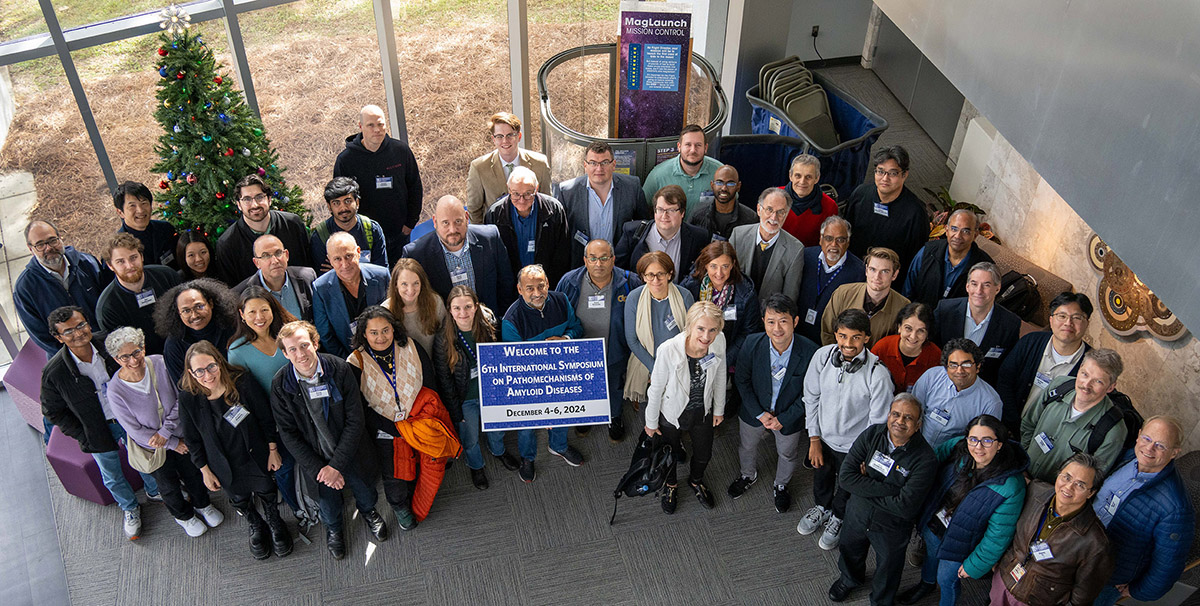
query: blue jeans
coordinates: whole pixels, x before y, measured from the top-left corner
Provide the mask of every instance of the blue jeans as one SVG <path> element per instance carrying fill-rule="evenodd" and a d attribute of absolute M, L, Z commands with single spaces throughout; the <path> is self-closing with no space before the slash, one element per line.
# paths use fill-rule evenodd
<path fill-rule="evenodd" d="M 317 481 L 319 496 L 320 519 L 328 530 L 337 531 L 342 530 L 343 514 L 343 499 L 341 490 L 337 490 Z M 373 483 L 369 484 L 360 476 L 356 472 L 342 471 L 346 487 L 350 488 L 355 499 L 358 510 L 364 513 L 375 510 L 378 497 L 377 491 Z"/>
<path fill-rule="evenodd" d="M 927 526 L 921 529 L 921 535 L 925 542 L 926 554 L 921 573 L 921 580 L 926 583 L 936 583 L 940 589 L 939 606 L 953 606 L 957 603 L 960 592 L 960 580 L 957 573 L 963 563 L 946 560 L 939 560 L 937 556 L 942 540 L 935 535 Z"/>
<path fill-rule="evenodd" d="M 277 444 L 277 448 L 281 457 L 281 467 L 274 472 L 274 479 L 285 503 L 295 512 L 301 511 L 298 498 L 294 479 L 295 459 L 280 440 Z"/>
<path fill-rule="evenodd" d="M 1113 606 L 1122 596 L 1115 586 L 1111 585 L 1105 585 L 1092 605 L 1094 606 Z"/>
<path fill-rule="evenodd" d="M 91 454 L 97 464 L 104 484 L 123 511 L 132 511 L 137 509 L 138 503 L 133 490 L 124 475 L 118 449 L 107 452 Z M 151 475 L 139 472 L 142 478 L 147 496 L 158 494 L 157 482 Z M 122 448 L 121 441 L 125 439 L 125 431 L 116 421 L 108 424 L 113 440 L 118 442 L 118 448 Z"/>
<path fill-rule="evenodd" d="M 534 429 L 518 430 L 518 448 L 521 458 L 532 460 L 536 458 L 537 450 L 537 437 Z M 568 427 L 559 427 L 548 430 L 549 448 L 557 452 L 565 452 L 568 446 Z"/>
<path fill-rule="evenodd" d="M 479 442 L 481 422 L 479 401 L 474 399 L 464 401 L 462 405 L 463 419 L 457 426 L 458 435 L 468 467 L 473 470 L 484 468 L 484 462 Z"/>

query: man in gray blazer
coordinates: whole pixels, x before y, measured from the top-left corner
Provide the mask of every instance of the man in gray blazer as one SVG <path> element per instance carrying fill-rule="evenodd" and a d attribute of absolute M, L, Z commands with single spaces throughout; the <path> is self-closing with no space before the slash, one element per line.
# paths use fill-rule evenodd
<path fill-rule="evenodd" d="M 610 145 L 600 140 L 589 145 L 585 152 L 585 175 L 554 185 L 553 197 L 559 200 L 566 210 L 569 235 L 571 239 L 571 269 L 581 267 L 587 242 L 598 239 L 607 240 L 615 250 L 622 225 L 631 220 L 652 219 L 639 177 L 615 173 L 614 155 Z"/>
<path fill-rule="evenodd" d="M 803 244 L 793 236 L 781 229 L 790 207 L 786 193 L 782 190 L 772 187 L 763 191 L 758 198 L 757 211 L 760 222 L 756 225 L 745 225 L 734 228 L 730 238 L 736 254 L 741 272 L 751 278 L 759 295 L 760 306 L 770 294 L 781 293 L 795 300 L 798 298 L 803 266 Z"/>

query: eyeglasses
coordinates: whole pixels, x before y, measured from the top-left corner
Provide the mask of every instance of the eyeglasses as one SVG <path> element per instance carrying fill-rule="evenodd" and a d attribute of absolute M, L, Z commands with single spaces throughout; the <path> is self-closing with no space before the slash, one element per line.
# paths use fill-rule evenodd
<path fill-rule="evenodd" d="M 517 139 L 521 134 L 518 132 L 512 132 L 514 133 L 502 134 L 493 134 L 492 139 L 496 141 L 513 140 Z"/>
<path fill-rule="evenodd" d="M 715 186 L 730 188 L 736 187 L 740 183 L 737 181 L 714 181 L 711 183 Z"/>
<path fill-rule="evenodd" d="M 789 213 L 790 209 L 786 207 L 778 210 L 773 211 L 766 207 L 760 205 L 759 210 L 766 213 L 769 216 L 784 217 Z"/>
<path fill-rule="evenodd" d="M 266 252 L 256 257 L 258 259 L 262 261 L 268 261 L 272 259 L 280 259 L 287 253 L 287 249 L 281 249 L 274 252 L 275 253 Z"/>
<path fill-rule="evenodd" d="M 654 215 L 668 215 L 672 213 L 678 213 L 683 212 L 677 208 L 672 208 L 654 207 Z"/>
<path fill-rule="evenodd" d="M 835 242 L 840 245 L 844 245 L 848 243 L 848 237 L 844 236 L 835 237 L 826 235 L 821 235 L 821 242 L 828 243 Z"/>
<path fill-rule="evenodd" d="M 613 259 L 613 257 L 608 255 L 599 257 L 593 256 L 587 256 L 586 259 L 589 263 L 606 263 Z"/>
<path fill-rule="evenodd" d="M 666 272 L 648 272 L 643 274 L 643 277 L 645 281 L 665 279 L 669 278 L 671 274 Z"/>
<path fill-rule="evenodd" d="M 90 329 L 89 323 L 86 320 L 73 327 L 67 328 L 59 332 L 59 335 L 63 337 L 70 337 L 80 331 L 84 331 Z"/>
<path fill-rule="evenodd" d="M 1164 453 L 1173 448 L 1161 442 L 1154 441 L 1149 435 L 1141 435 L 1139 438 L 1140 443 L 1144 445 L 1152 445 L 1153 449 L 1159 453 Z"/>
<path fill-rule="evenodd" d="M 599 161 L 590 161 L 592 160 L 585 161 L 585 165 L 590 168 L 607 167 L 615 163 L 610 159 Z"/>
<path fill-rule="evenodd" d="M 947 232 L 951 234 L 956 234 L 961 233 L 965 235 L 970 235 L 975 232 L 974 228 L 970 228 L 954 226 L 947 226 Z"/>
<path fill-rule="evenodd" d="M 874 172 L 875 176 L 880 177 L 884 177 L 897 178 L 904 172 L 899 170 L 886 170 L 878 168 Z"/>
<path fill-rule="evenodd" d="M 1080 314 L 1070 314 L 1063 312 L 1058 312 L 1050 315 L 1050 317 L 1060 322 L 1065 322 L 1069 321 L 1073 323 L 1081 323 L 1087 320 L 1087 316 Z"/>
<path fill-rule="evenodd" d="M 144 348 L 137 348 L 126 354 L 122 354 L 115 357 L 116 361 L 123 363 L 135 358 L 139 358 L 143 356 L 144 352 Z"/>
<path fill-rule="evenodd" d="M 259 194 L 252 197 L 250 196 L 245 196 L 240 198 L 239 202 L 243 204 L 257 203 L 261 204 L 266 202 L 269 200 L 269 196 L 265 194 Z"/>
<path fill-rule="evenodd" d="M 972 447 L 981 445 L 985 448 L 989 448 L 999 441 L 997 439 L 988 437 L 986 438 L 979 438 L 972 436 L 966 438 L 968 443 Z"/>
<path fill-rule="evenodd" d="M 218 373 L 220 368 L 217 363 L 214 362 L 204 367 L 190 370 L 190 372 L 194 377 L 198 379 L 208 375 L 216 376 Z"/>
<path fill-rule="evenodd" d="M 948 370 L 953 370 L 960 369 L 969 370 L 975 367 L 977 365 L 973 362 L 968 361 L 968 362 L 957 363 L 953 362 L 947 362 L 946 366 Z"/>
<path fill-rule="evenodd" d="M 42 252 L 48 248 L 56 247 L 62 240 L 57 236 L 53 236 L 45 240 L 34 243 L 30 245 L 33 249 L 39 252 Z"/>
<path fill-rule="evenodd" d="M 208 305 L 204 303 L 196 303 L 193 307 L 187 308 L 179 308 L 180 315 L 187 315 L 200 314 L 204 312 L 208 307 Z"/>
<path fill-rule="evenodd" d="M 523 200 L 533 200 L 536 196 L 536 192 L 530 193 L 522 193 L 510 192 L 510 198 L 514 199 Z"/>
<path fill-rule="evenodd" d="M 1090 487 L 1089 485 L 1080 480 L 1075 480 L 1067 471 L 1059 474 L 1058 478 L 1061 480 L 1070 484 L 1080 491 L 1089 491 Z"/>

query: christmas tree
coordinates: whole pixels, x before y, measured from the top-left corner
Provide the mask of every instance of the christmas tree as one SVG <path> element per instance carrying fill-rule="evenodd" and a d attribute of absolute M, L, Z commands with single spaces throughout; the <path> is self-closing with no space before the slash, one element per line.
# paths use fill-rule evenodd
<path fill-rule="evenodd" d="M 155 196 L 161 216 L 181 230 L 196 229 L 215 240 L 239 216 L 233 187 L 241 178 L 253 173 L 260 175 L 271 190 L 274 208 L 298 214 L 307 223 L 309 219 L 299 187 L 288 187 L 282 176 L 284 169 L 277 164 L 278 155 L 265 135 L 261 121 L 246 105 L 242 93 L 232 87 L 228 73 L 220 74 L 213 53 L 199 36 L 189 31 L 188 16 L 173 5 L 162 13 L 164 27 L 156 65 L 161 79 L 158 84 L 156 119 L 165 131 L 155 148 L 161 160 L 151 169 L 166 176 L 159 183 Z"/>

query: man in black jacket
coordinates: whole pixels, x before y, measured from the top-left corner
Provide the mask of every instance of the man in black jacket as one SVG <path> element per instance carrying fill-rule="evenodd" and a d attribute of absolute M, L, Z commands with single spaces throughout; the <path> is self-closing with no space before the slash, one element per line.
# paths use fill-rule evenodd
<path fill-rule="evenodd" d="M 627 222 L 622 228 L 615 251 L 617 266 L 623 268 L 636 267 L 638 261 L 645 253 L 653 251 L 663 251 L 671 257 L 676 270 L 672 280 L 678 282 L 691 271 L 693 263 L 703 249 L 711 240 L 711 236 L 705 229 L 683 222 L 687 204 L 687 197 L 682 188 L 676 185 L 667 185 L 658 191 L 651 202 L 654 215 L 652 222 L 637 220 Z"/>
<path fill-rule="evenodd" d="M 968 271 L 967 297 L 940 301 L 934 310 L 935 322 L 931 340 L 940 347 L 944 347 L 950 340 L 961 337 L 969 339 L 977 344 L 984 353 L 980 366 L 979 376 L 990 385 L 997 385 L 998 371 L 1020 336 L 1021 320 L 1015 314 L 996 303 L 996 297 L 1000 290 L 1001 277 L 994 264 L 984 262 L 971 267 Z"/>
<path fill-rule="evenodd" d="M 993 263 L 992 258 L 975 244 L 979 231 L 979 219 L 972 210 L 958 209 L 949 216 L 946 227 L 946 238 L 929 241 L 913 258 L 903 285 L 903 294 L 913 302 L 920 302 L 934 307 L 941 299 L 966 297 L 967 270 L 981 262 Z"/>
<path fill-rule="evenodd" d="M 375 486 L 377 468 L 369 442 L 365 435 L 365 423 L 359 384 L 349 364 L 340 358 L 317 352 L 319 337 L 315 326 L 303 321 L 293 321 L 280 328 L 277 343 L 290 363 L 276 374 L 272 384 L 271 404 L 280 435 L 287 449 L 293 454 L 300 472 L 310 481 L 314 480 L 319 497 L 321 522 L 326 526 L 328 547 L 335 560 L 345 558 L 346 545 L 342 525 L 343 500 L 341 490 L 348 486 L 352 491 L 358 508 L 370 531 L 379 542 L 388 538 L 387 526 L 376 510 L 378 495 Z"/>
<path fill-rule="evenodd" d="M 829 589 L 829 599 L 835 602 L 844 602 L 852 589 L 864 582 L 868 548 L 875 549 L 876 565 L 870 598 L 872 606 L 891 606 L 903 571 L 905 552 L 914 523 L 920 512 L 923 501 L 933 485 L 938 469 L 935 453 L 920 433 L 922 406 L 911 394 L 903 393 L 893 399 L 886 424 L 872 425 L 856 439 L 844 461 L 839 474 L 839 484 L 850 493 L 839 546 L 841 576 Z"/>
<path fill-rule="evenodd" d="M 239 218 L 225 230 L 216 243 L 215 261 L 219 276 L 226 284 L 235 285 L 255 273 L 256 268 L 252 261 L 254 244 L 258 237 L 264 234 L 276 235 L 290 253 L 295 265 L 312 267 L 310 241 L 307 227 L 297 214 L 271 209 L 271 190 L 259 175 L 251 174 L 241 179 L 234 187 L 234 197 L 239 210 Z"/>
<path fill-rule="evenodd" d="M 91 454 L 98 466 L 104 484 L 124 512 L 124 532 L 131 541 L 139 538 L 141 527 L 140 508 L 133 489 L 125 478 L 119 454 L 119 440 L 125 439 L 125 432 L 118 423 L 108 402 L 106 384 L 120 366 L 107 353 L 102 335 L 94 335 L 82 309 L 74 306 L 56 308 L 48 317 L 49 330 L 53 337 L 64 345 L 47 363 L 42 372 L 41 398 L 43 414 L 67 436 L 76 440 L 83 452 Z M 148 499 L 160 500 L 156 482 L 150 474 L 141 474 Z"/>
<path fill-rule="evenodd" d="M 551 284 L 556 284 L 570 268 L 570 255 L 571 245 L 568 237 L 566 213 L 561 203 L 553 197 L 538 192 L 539 184 L 537 177 L 531 169 L 519 166 L 513 168 L 507 182 L 508 194 L 492 204 L 485 215 L 485 223 L 496 226 L 507 251 L 511 270 L 514 276 L 525 266 L 533 264 L 542 265 Z"/>
<path fill-rule="evenodd" d="M 163 265 L 144 265 L 144 245 L 131 234 L 117 233 L 109 241 L 103 256 L 116 279 L 109 283 L 100 294 L 95 308 L 99 329 L 108 332 L 124 326 L 132 326 L 143 330 L 146 340 L 145 347 L 147 355 L 162 354 L 165 340 L 156 332 L 153 314 L 158 300 L 180 282 L 179 273 Z"/>
<path fill-rule="evenodd" d="M 249 286 L 259 286 L 265 288 L 274 296 L 281 306 L 298 319 L 313 321 L 313 283 L 316 279 L 316 273 L 312 268 L 300 266 L 289 266 L 290 253 L 279 238 L 270 234 L 264 234 L 255 241 L 253 251 L 253 262 L 259 270 L 232 288 L 240 296 Z"/>

